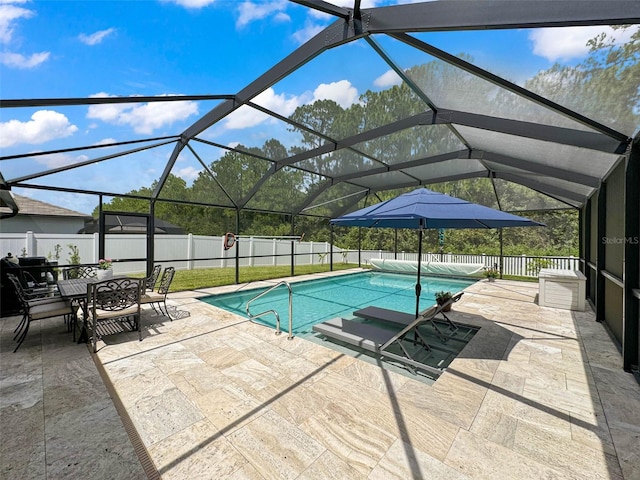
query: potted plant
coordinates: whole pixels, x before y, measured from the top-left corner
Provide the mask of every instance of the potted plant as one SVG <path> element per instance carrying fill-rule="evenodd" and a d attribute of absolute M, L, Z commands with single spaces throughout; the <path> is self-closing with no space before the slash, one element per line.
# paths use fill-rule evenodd
<path fill-rule="evenodd" d="M 449 291 L 440 291 L 435 293 L 435 298 L 438 305 L 442 305 L 452 298 L 452 293 Z M 446 312 L 451 310 L 451 304 L 448 304 L 442 311 Z"/>
<path fill-rule="evenodd" d="M 100 259 L 98 263 L 97 280 L 105 280 L 113 277 L 112 263 L 112 259 L 106 258 L 108 259 Z"/>
<path fill-rule="evenodd" d="M 496 281 L 494 280 L 499 277 L 500 273 L 498 269 L 494 267 L 486 267 L 484 271 L 484 275 L 488 280 L 490 282 Z"/>

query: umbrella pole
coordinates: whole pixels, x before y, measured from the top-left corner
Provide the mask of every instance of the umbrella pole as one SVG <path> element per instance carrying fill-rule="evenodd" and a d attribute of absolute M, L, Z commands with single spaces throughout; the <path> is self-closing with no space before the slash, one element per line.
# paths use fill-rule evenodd
<path fill-rule="evenodd" d="M 415 287 L 416 297 L 416 312 L 415 317 L 417 318 L 419 314 L 419 307 L 421 291 L 421 266 L 422 246 L 423 232 L 422 225 L 419 229 L 418 242 L 419 242 L 418 249 L 418 259 L 417 278 L 417 282 Z"/>

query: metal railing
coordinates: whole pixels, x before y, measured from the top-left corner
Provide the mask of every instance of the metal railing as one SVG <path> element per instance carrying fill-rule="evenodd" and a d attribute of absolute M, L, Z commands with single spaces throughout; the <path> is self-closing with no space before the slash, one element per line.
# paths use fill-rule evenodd
<path fill-rule="evenodd" d="M 292 290 L 290 284 L 285 281 L 280 281 L 280 282 L 263 292 L 255 296 L 246 303 L 246 312 L 250 321 L 271 313 L 276 317 L 276 335 L 281 335 L 280 322 L 280 317 L 277 311 L 270 309 L 255 315 L 250 312 L 250 306 L 252 302 L 260 298 L 282 285 L 286 286 L 289 292 L 288 310 L 289 322 L 289 333 L 288 338 L 290 341 L 293 337 L 292 330 Z"/>

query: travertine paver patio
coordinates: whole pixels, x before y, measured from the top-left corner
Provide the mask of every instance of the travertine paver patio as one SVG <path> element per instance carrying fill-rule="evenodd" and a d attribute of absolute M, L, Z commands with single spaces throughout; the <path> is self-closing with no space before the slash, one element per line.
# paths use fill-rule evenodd
<path fill-rule="evenodd" d="M 97 356 L 162 478 L 400 478 L 478 478 L 639 479 L 640 471 L 640 388 L 631 375 L 621 370 L 621 357 L 602 324 L 596 323 L 592 312 L 575 312 L 539 307 L 535 302 L 538 284 L 506 281 L 479 282 L 469 288 L 451 315 L 455 320 L 480 326 L 480 331 L 434 385 L 415 380 L 329 348 L 330 343 L 274 336 L 273 331 L 196 300 L 211 290 L 170 295 L 179 317 L 173 323 L 160 316 L 144 315 L 148 330 L 142 343 L 131 334 L 107 337 Z M 2 478 L 74 478 L 75 465 L 66 469 L 69 476 L 61 476 L 49 458 L 75 458 L 77 445 L 61 443 L 50 435 L 52 421 L 65 406 L 95 384 L 95 370 L 83 346 L 70 345 L 74 354 L 61 353 L 60 362 L 42 367 L 44 382 L 44 429 L 33 415 L 30 423 L 19 426 L 7 421 L 26 408 L 42 410 L 42 401 L 29 407 L 12 395 L 21 380 L 30 381 L 18 365 L 5 366 L 20 355 L 6 352 L 7 327 L 2 327 L 2 427 L 36 432 L 11 443 L 4 434 Z M 13 455 L 18 444 L 23 452 L 25 441 L 37 444 L 31 462 L 37 475 L 21 476 L 5 469 L 5 455 Z M 140 476 L 129 451 L 120 457 L 102 455 L 103 461 L 119 462 L 132 479 Z M 85 431 L 79 433 L 88 442 L 101 434 L 88 418 Z M 65 391 L 48 390 L 46 377 L 58 376 Z M 99 452 L 89 451 L 83 464 L 92 464 Z M 73 408 L 75 418 L 86 414 L 78 407 Z"/>

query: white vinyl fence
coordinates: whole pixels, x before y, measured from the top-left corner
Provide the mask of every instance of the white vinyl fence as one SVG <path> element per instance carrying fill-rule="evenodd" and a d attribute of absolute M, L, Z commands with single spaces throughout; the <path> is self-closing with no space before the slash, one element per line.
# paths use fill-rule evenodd
<path fill-rule="evenodd" d="M 295 265 L 329 264 L 331 247 L 328 242 L 302 242 L 272 238 L 240 237 L 233 248 L 224 251 L 224 237 L 189 235 L 156 235 L 154 245 L 156 262 L 182 270 L 221 267 L 235 267 L 236 247 L 240 266 L 286 266 L 291 264 L 291 254 L 293 249 Z M 38 234 L 27 232 L 23 234 L 0 233 L 0 257 L 10 252 L 15 256 L 44 257 L 61 265 L 69 265 L 70 245 L 77 246 L 82 264 L 94 264 L 98 262 L 99 234 Z M 114 274 L 143 273 L 146 269 L 146 236 L 142 234 L 123 235 L 119 234 L 107 234 L 105 238 L 105 257 L 115 259 Z M 540 268 L 550 268 L 578 270 L 580 260 L 576 257 L 537 257 L 523 256 L 503 256 L 503 274 L 536 277 Z M 368 265 L 371 258 L 410 260 L 417 260 L 417 253 L 399 252 L 395 256 L 393 252 L 377 250 L 344 250 L 333 246 L 333 262 Z M 424 253 L 422 258 L 423 262 L 436 260 L 457 263 L 480 263 L 488 267 L 500 264 L 500 257 L 491 255 L 443 254 Z M 136 261 L 116 261 L 125 259 L 141 259 Z M 60 255 L 56 259 L 56 249 Z"/>

